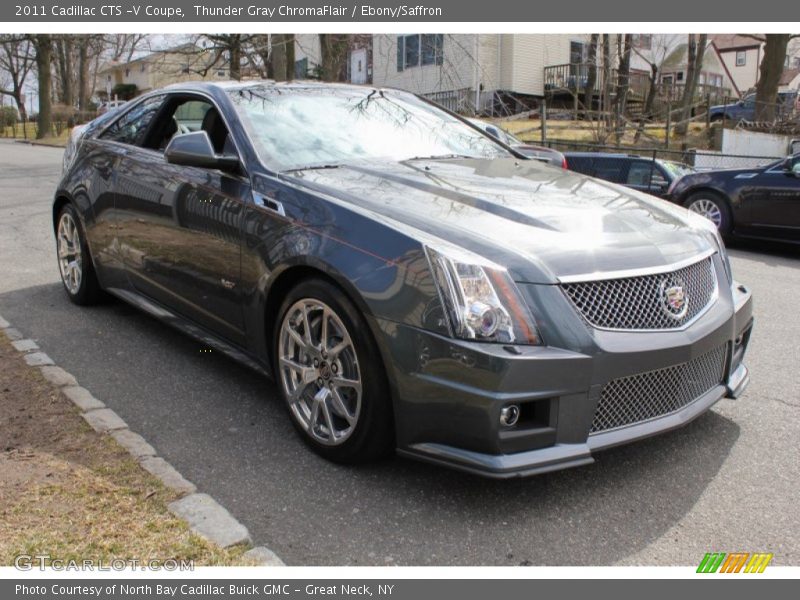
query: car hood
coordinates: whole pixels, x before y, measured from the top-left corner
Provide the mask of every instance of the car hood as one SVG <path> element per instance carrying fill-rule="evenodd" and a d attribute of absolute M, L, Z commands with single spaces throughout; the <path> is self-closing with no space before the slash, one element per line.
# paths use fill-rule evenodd
<path fill-rule="evenodd" d="M 659 267 L 686 260 L 713 247 L 707 230 L 691 226 L 692 218 L 686 210 L 656 198 L 616 185 L 536 162 L 513 159 L 458 159 L 450 160 L 415 160 L 400 162 L 368 162 L 332 168 L 297 171 L 288 177 L 294 182 L 369 213 L 372 218 L 406 232 L 426 243 L 454 244 L 507 267 L 517 282 L 554 283 L 563 277 L 602 272 Z"/>

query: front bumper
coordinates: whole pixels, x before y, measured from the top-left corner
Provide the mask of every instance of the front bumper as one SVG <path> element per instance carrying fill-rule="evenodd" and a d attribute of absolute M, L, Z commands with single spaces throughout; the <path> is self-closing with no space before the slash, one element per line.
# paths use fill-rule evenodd
<path fill-rule="evenodd" d="M 564 317 L 558 325 L 559 346 L 579 349 L 567 350 L 555 347 L 505 346 L 458 341 L 390 322 L 377 321 L 394 395 L 398 454 L 494 478 L 526 476 L 593 463 L 592 453 L 680 427 L 702 414 L 723 397 L 738 398 L 750 382 L 743 360 L 752 328 L 752 298 L 744 287 L 734 283 L 730 295 L 722 294 L 710 311 L 685 331 L 637 333 L 597 331 Z M 677 410 L 605 431 L 590 433 L 604 387 L 611 381 L 689 362 L 723 346 L 725 354 L 722 380 Z M 503 428 L 499 418 L 501 408 L 513 403 L 523 408 L 517 427 Z M 562 315 L 565 307 L 555 304 L 548 307 Z M 537 307 L 549 305 L 540 298 Z M 551 330 L 548 341 L 557 337 Z M 554 322 L 551 315 L 544 322 Z"/>

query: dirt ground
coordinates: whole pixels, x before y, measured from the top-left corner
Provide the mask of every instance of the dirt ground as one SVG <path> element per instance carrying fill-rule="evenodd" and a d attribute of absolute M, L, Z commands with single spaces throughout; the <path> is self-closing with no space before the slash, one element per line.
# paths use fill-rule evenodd
<path fill-rule="evenodd" d="M 144 470 L 111 437 L 94 432 L 80 416 L 73 404 L 43 378 L 37 369 L 28 366 L 4 334 L 0 332 L 0 565 L 12 565 L 17 555 L 49 555 L 51 559 L 72 560 L 94 559 L 107 561 L 113 559 L 138 560 L 193 560 L 196 565 L 244 564 L 240 557 L 245 548 L 219 549 L 189 531 L 185 524 L 171 515 L 165 506 L 178 496 Z"/>

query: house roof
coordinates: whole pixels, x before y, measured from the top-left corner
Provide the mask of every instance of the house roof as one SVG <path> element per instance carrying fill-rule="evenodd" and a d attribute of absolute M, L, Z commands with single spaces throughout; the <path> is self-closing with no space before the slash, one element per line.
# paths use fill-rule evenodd
<path fill-rule="evenodd" d="M 720 52 L 727 52 L 751 48 L 758 48 L 763 43 L 750 36 L 738 34 L 714 34 L 709 37 Z"/>
<path fill-rule="evenodd" d="M 203 50 L 195 44 L 190 42 L 161 50 L 159 50 L 143 55 L 126 62 L 113 60 L 105 63 L 98 69 L 98 73 L 104 73 L 113 69 L 142 62 L 150 62 L 159 57 L 170 54 L 189 54 Z"/>

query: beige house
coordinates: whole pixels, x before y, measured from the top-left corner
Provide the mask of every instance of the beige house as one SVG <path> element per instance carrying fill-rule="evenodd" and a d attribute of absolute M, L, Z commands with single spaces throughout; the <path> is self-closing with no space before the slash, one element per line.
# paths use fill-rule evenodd
<path fill-rule="evenodd" d="M 585 61 L 589 35 L 584 34 L 382 34 L 373 36 L 373 82 L 377 85 L 401 88 L 430 97 L 454 110 L 470 109 L 476 106 L 481 110 L 486 110 L 497 101 L 509 103 L 544 97 L 547 87 L 545 67 Z"/>
<path fill-rule="evenodd" d="M 136 86 L 136 95 L 173 83 L 194 80 L 224 80 L 230 78 L 226 64 L 220 63 L 209 69 L 214 54 L 193 44 L 185 44 L 177 47 L 154 52 L 127 62 L 108 62 L 98 70 L 98 88 L 111 95 L 115 86 L 122 84 Z"/>
<path fill-rule="evenodd" d="M 737 94 L 742 94 L 755 87 L 758 81 L 760 64 L 763 54 L 763 43 L 751 37 L 735 34 L 717 34 L 710 37 L 735 86 Z"/>

